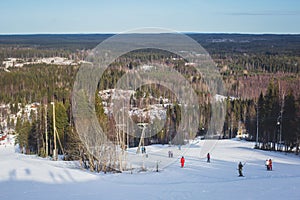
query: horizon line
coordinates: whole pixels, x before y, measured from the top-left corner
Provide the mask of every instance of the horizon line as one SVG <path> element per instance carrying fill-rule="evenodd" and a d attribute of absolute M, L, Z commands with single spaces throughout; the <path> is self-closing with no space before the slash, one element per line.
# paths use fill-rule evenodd
<path fill-rule="evenodd" d="M 128 34 L 159 34 L 170 33 L 189 34 L 231 34 L 250 35 L 300 35 L 300 31 L 299 33 L 289 32 L 209 32 L 191 31 L 180 31 L 176 32 L 167 32 L 147 33 L 141 33 L 137 32 L 137 33 L 132 32 Z M 38 32 L 34 33 L 0 33 L 0 36 L 16 35 L 91 35 L 96 34 L 103 35 L 107 34 L 112 35 L 122 34 L 126 34 L 126 31 L 125 33 L 123 32 Z"/>

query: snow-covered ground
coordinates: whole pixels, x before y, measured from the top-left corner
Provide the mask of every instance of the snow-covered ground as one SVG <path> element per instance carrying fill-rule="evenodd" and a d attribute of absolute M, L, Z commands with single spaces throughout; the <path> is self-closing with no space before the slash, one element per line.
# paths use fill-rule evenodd
<path fill-rule="evenodd" d="M 152 162 L 146 160 L 163 159 L 169 159 L 167 153 L 171 149 L 176 157 L 168 161 L 168 165 L 157 173 L 150 170 L 146 172 L 127 172 L 120 174 L 102 174 L 92 173 L 78 169 L 78 162 L 51 161 L 33 156 L 28 156 L 16 153 L 13 145 L 0 145 L 0 200 L 39 199 L 73 199 L 139 199 L 143 200 L 152 199 L 244 199 L 300 199 L 300 156 L 288 155 L 280 153 L 256 150 L 252 148 L 255 144 L 247 142 L 232 140 L 195 140 L 189 147 L 185 146 L 181 148 L 158 145 L 147 147 L 148 158 L 145 158 L 145 165 Z M 245 177 L 238 177 L 237 166 L 239 161 L 245 162 L 244 173 Z M 266 171 L 264 164 L 267 158 L 273 159 L 273 171 Z M 179 157 L 184 154 L 187 163 L 184 168 L 180 168 Z M 209 150 L 211 157 L 211 163 L 206 163 L 206 155 Z"/>

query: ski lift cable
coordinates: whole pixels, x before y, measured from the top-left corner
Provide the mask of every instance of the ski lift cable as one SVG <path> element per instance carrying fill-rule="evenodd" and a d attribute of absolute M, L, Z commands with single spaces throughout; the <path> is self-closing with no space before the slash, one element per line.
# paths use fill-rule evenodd
<path fill-rule="evenodd" d="M 206 153 L 210 153 L 213 152 L 217 145 L 218 141 L 218 140 L 213 144 L 207 152 L 203 152 L 204 151 L 203 148 L 205 145 L 206 143 L 207 145 L 207 142 L 205 142 L 209 140 L 206 140 L 205 141 L 201 149 L 200 154 L 201 155 L 204 153 L 204 156 L 199 156 L 201 157 L 199 158 L 206 158 Z"/>

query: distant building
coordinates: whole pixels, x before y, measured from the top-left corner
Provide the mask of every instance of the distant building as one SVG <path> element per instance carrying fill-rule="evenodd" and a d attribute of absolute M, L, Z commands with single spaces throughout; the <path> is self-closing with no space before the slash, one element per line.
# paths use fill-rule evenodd
<path fill-rule="evenodd" d="M 243 122 L 239 121 L 237 135 L 236 137 L 242 139 L 246 139 L 249 137 L 249 133 L 248 135 L 247 132 L 245 128 L 245 124 Z"/>

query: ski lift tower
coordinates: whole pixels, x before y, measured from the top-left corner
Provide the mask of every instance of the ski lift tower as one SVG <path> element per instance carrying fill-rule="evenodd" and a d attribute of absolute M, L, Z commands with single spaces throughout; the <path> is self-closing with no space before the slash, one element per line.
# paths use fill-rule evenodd
<path fill-rule="evenodd" d="M 148 123 L 139 123 L 137 124 L 142 130 L 142 132 L 139 143 L 137 150 L 136 154 L 137 152 L 137 154 L 141 152 L 140 151 L 141 146 L 144 146 L 144 141 L 145 133 L 146 125 L 147 127 Z"/>

